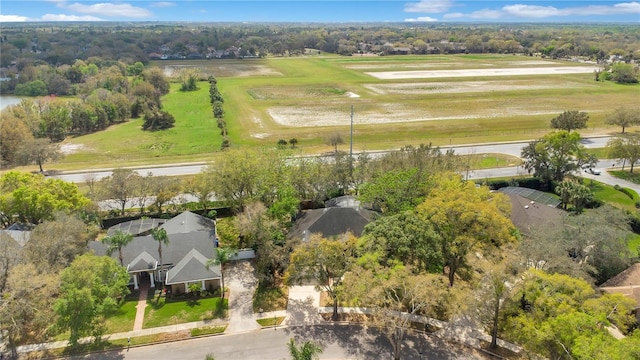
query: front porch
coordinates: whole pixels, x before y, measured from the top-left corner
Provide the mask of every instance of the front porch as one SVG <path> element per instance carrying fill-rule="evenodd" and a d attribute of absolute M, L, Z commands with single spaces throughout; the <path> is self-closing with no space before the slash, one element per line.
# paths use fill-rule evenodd
<path fill-rule="evenodd" d="M 207 291 L 213 293 L 221 288 L 221 279 L 209 279 L 197 281 L 193 281 L 178 283 L 167 284 L 168 290 L 171 294 L 177 295 L 191 292 L 190 291 L 189 286 L 193 284 L 200 284 L 200 291 Z"/>

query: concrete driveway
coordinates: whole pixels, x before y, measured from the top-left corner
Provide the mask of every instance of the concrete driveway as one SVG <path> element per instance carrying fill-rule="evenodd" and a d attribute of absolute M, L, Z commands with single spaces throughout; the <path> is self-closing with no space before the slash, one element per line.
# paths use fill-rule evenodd
<path fill-rule="evenodd" d="M 250 261 L 240 260 L 242 261 L 233 261 L 228 263 L 224 270 L 225 284 L 230 290 L 229 303 L 229 325 L 227 329 L 229 333 L 249 331 L 260 329 L 259 325 L 255 320 L 252 304 L 253 296 L 258 285 L 258 281 L 255 275 L 255 270 Z"/>
<path fill-rule="evenodd" d="M 316 291 L 314 286 L 291 286 L 289 289 L 289 294 L 287 308 L 287 312 L 288 316 L 285 322 L 286 325 L 315 325 L 323 323 L 323 320 L 318 312 L 320 301 L 320 293 Z"/>

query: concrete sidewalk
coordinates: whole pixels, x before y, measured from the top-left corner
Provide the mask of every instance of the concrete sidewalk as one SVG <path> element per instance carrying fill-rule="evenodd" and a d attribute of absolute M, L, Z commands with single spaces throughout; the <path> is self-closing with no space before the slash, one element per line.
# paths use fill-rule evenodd
<path fill-rule="evenodd" d="M 252 305 L 254 293 L 258 283 L 252 264 L 248 261 L 236 261 L 229 264 L 225 271 L 225 286 L 230 289 L 229 304 L 229 319 L 220 319 L 192 322 L 154 328 L 142 329 L 142 322 L 146 305 L 146 297 L 147 291 L 141 290 L 137 308 L 136 319 L 133 331 L 111 334 L 102 336 L 104 340 L 114 340 L 166 333 L 172 333 L 204 327 L 228 325 L 225 334 L 235 334 L 262 329 L 256 320 L 265 318 L 280 317 L 288 317 L 288 310 L 270 312 L 254 313 Z M 53 342 L 20 346 L 16 349 L 19 353 L 23 353 L 67 347 L 69 345 L 68 341 Z M 79 343 L 90 343 L 94 338 L 89 337 L 80 339 Z M 317 312 L 317 301 L 315 307 L 309 307 L 308 311 Z M 304 294 L 310 294 L 309 289 L 305 289 Z M 319 295 L 311 294 L 319 299 Z"/>
<path fill-rule="evenodd" d="M 166 333 L 173 333 L 203 327 L 227 325 L 224 335 L 245 333 L 254 331 L 258 331 L 262 328 L 255 320 L 279 317 L 284 317 L 283 326 L 299 326 L 327 324 L 320 314 L 333 312 L 333 307 L 320 307 L 320 293 L 312 286 L 296 286 L 290 287 L 287 309 L 278 311 L 254 313 L 252 306 L 253 294 L 257 285 L 254 270 L 250 262 L 246 261 L 232 262 L 225 272 L 225 285 L 230 288 L 229 309 L 229 319 L 218 319 L 206 321 L 200 321 L 146 329 L 140 329 L 127 332 L 112 334 L 103 336 L 103 340 L 114 340 Z M 409 316 L 412 321 L 431 325 L 441 329 L 433 334 L 444 340 L 452 340 L 478 349 L 481 341 L 490 341 L 490 336 L 479 330 L 478 325 L 465 316 L 446 322 L 421 316 L 398 313 L 398 316 Z M 21 346 L 16 350 L 20 353 L 68 347 L 68 341 L 53 342 Z M 354 308 L 338 307 L 340 313 L 370 314 L 372 310 L 364 308 Z M 518 353 L 523 350 L 518 346 L 498 340 L 499 345 L 514 352 Z M 82 338 L 79 343 L 89 343 L 93 338 Z"/>

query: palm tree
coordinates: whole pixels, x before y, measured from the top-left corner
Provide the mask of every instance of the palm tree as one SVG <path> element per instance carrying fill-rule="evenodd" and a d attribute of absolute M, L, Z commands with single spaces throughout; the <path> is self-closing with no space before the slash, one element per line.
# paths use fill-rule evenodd
<path fill-rule="evenodd" d="M 222 290 L 221 291 L 221 298 L 224 299 L 224 290 L 225 292 L 224 279 L 223 268 L 226 263 L 230 261 L 233 256 L 237 254 L 236 250 L 229 248 L 215 248 L 216 255 L 214 259 L 209 259 L 207 263 L 207 270 L 212 266 L 220 265 L 221 279 Z"/>
<path fill-rule="evenodd" d="M 133 240 L 133 234 L 125 233 L 119 230 L 115 230 L 117 231 L 112 235 L 104 238 L 103 241 L 104 243 L 108 244 L 107 253 L 110 257 L 115 250 L 118 250 L 119 254 L 119 259 L 122 267 L 123 265 L 123 259 L 122 248 L 126 246 L 130 242 Z"/>
<path fill-rule="evenodd" d="M 319 356 L 323 351 L 322 347 L 312 341 L 307 341 L 303 343 L 300 347 L 296 346 L 295 339 L 291 338 L 288 345 L 289 352 L 292 360 L 310 360 L 319 359 Z"/>
<path fill-rule="evenodd" d="M 151 234 L 155 241 L 158 241 L 159 244 L 158 251 L 160 263 L 160 267 L 159 271 L 160 277 L 160 281 L 163 281 L 162 269 L 163 269 L 162 246 L 162 244 L 169 245 L 169 239 L 166 230 L 163 228 L 155 228 L 151 230 Z"/>

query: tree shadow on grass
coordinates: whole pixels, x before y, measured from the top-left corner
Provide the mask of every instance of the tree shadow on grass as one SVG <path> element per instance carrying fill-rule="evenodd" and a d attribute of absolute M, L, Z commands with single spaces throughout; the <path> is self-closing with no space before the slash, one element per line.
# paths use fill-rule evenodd
<path fill-rule="evenodd" d="M 200 303 L 199 299 L 188 299 L 186 302 L 187 306 L 191 307 L 192 308 L 200 305 Z"/>
<path fill-rule="evenodd" d="M 61 355 L 66 356 L 75 356 L 82 355 L 89 356 L 91 353 L 100 352 L 100 359 L 111 359 L 115 360 L 124 358 L 124 354 L 122 352 L 123 346 L 111 343 L 107 340 L 103 340 L 98 342 L 93 342 L 80 344 L 74 348 L 70 347 L 65 348 L 61 353 Z"/>

